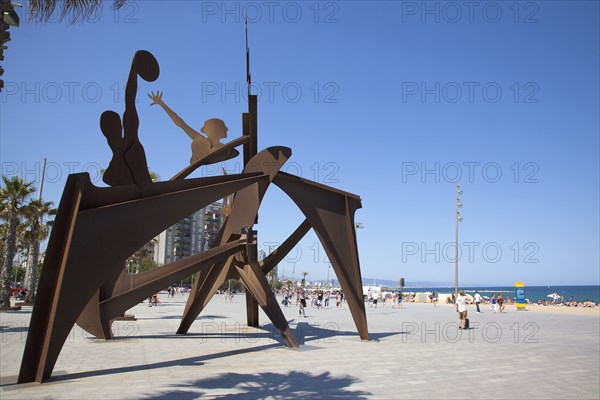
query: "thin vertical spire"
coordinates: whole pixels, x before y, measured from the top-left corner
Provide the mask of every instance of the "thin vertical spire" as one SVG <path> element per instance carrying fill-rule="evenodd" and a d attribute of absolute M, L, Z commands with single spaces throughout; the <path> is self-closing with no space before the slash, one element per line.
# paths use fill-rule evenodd
<path fill-rule="evenodd" d="M 248 89 L 248 95 L 250 95 L 251 85 L 250 61 L 250 52 L 248 42 L 248 19 L 246 15 L 245 20 L 245 28 L 246 50 L 246 77 Z"/>

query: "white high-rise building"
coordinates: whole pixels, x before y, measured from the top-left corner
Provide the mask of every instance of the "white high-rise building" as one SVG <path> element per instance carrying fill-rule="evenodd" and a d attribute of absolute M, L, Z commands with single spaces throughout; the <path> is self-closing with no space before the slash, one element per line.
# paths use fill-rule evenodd
<path fill-rule="evenodd" d="M 219 201 L 206 207 L 183 219 L 157 236 L 154 252 L 154 261 L 160 266 L 197 254 L 210 248 L 211 244 L 216 237 L 222 225 L 223 221 L 222 214 L 222 204 Z"/>

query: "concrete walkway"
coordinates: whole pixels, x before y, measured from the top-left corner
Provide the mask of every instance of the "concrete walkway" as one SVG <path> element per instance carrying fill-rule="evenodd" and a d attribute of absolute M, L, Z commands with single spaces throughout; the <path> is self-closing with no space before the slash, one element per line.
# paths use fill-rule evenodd
<path fill-rule="evenodd" d="M 444 305 L 436 308 L 429 304 L 405 304 L 403 309 L 367 308 L 371 341 L 365 342 L 359 339 L 348 309 L 336 310 L 334 301 L 331 308 L 319 310 L 307 307 L 307 318 L 298 318 L 297 307 L 291 306 L 283 309 L 301 345 L 299 349 L 286 349 L 266 317 L 261 313 L 261 329 L 245 328 L 245 303 L 243 295 L 236 296 L 233 303 L 225 303 L 221 296 L 215 297 L 187 335 L 175 335 L 187 296 L 171 299 L 161 294 L 158 308 L 141 304 L 128 311 L 138 318 L 136 322 L 118 322 L 113 328 L 119 339 L 103 342 L 89 336 L 79 328 L 74 328 L 57 362 L 51 381 L 43 384 L 15 385 L 32 309 L 0 313 L 1 336 L 0 351 L 0 399 L 182 399 L 209 398 L 257 399 L 270 398 L 322 399 L 473 398 L 500 399 L 598 399 L 600 395 L 600 319 L 598 315 L 576 315 L 509 311 L 505 314 L 476 313 L 470 308 L 471 329 L 462 332 L 457 329 L 457 315 L 453 307 Z"/>

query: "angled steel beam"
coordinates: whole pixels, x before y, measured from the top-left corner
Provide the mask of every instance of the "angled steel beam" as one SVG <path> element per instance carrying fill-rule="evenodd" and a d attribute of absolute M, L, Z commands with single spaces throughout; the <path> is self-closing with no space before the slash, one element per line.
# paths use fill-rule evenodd
<path fill-rule="evenodd" d="M 211 152 L 204 157 L 185 168 L 170 179 L 171 181 L 184 179 L 201 166 L 221 162 L 234 157 L 239 154 L 235 148 L 248 142 L 250 138 L 246 136 L 242 136 L 227 143 L 221 147 Z"/>
<path fill-rule="evenodd" d="M 234 198 L 231 213 L 224 225 L 220 234 L 221 239 L 220 244 L 227 243 L 232 235 L 240 234 L 243 229 L 247 229 L 253 226 L 262 200 L 271 180 L 291 155 L 291 148 L 277 146 L 265 149 L 260 152 L 250 160 L 244 169 L 244 173 L 257 172 L 268 176 L 268 180 L 264 180 L 237 192 Z M 215 292 L 226 280 L 233 260 L 231 258 L 224 263 L 215 264 L 201 279 L 197 279 L 191 292 L 177 333 L 182 334 L 187 333 L 191 325 L 212 298 Z"/>
<path fill-rule="evenodd" d="M 361 339 L 368 340 L 368 329 L 362 291 L 362 284 L 356 239 L 354 220 L 355 211 L 361 207 L 361 199 L 356 195 L 342 191 L 285 173 L 280 172 L 272 182 L 279 187 L 294 201 L 303 213 L 315 231 L 329 258 L 345 295 L 355 323 Z"/>
<path fill-rule="evenodd" d="M 69 175 L 56 218 L 56 226 L 51 235 L 32 316 L 18 381 L 22 383 L 33 381 L 40 382 L 50 376 L 61 349 L 72 327 L 92 297 L 107 282 L 120 274 L 125 261 L 136 249 L 176 221 L 228 194 L 269 179 L 265 174 L 237 175 L 207 179 L 203 178 L 174 182 L 161 182 L 147 185 L 142 188 L 137 185 L 125 185 L 112 188 L 98 188 L 92 184 L 88 174 Z M 131 248 L 127 243 L 139 243 L 138 247 Z"/>
<path fill-rule="evenodd" d="M 291 348 L 299 346 L 293 334 L 290 329 L 287 321 L 263 272 L 257 263 L 252 262 L 241 267 L 235 266 L 246 288 L 278 330 L 283 338 L 287 346 Z"/>
<path fill-rule="evenodd" d="M 110 297 L 101 301 L 99 290 L 92 298 L 77 320 L 77 324 L 84 330 L 100 339 L 112 339 L 111 325 L 114 319 L 122 315 L 129 309 L 160 290 L 194 273 L 207 269 L 215 263 L 223 260 L 245 249 L 245 240 L 237 240 L 201 253 L 140 274 L 128 274 L 123 270 Z"/>
<path fill-rule="evenodd" d="M 306 218 L 293 233 L 274 251 L 267 257 L 263 260 L 258 262 L 265 275 L 272 271 L 278 263 L 282 261 L 285 257 L 307 233 L 312 228 L 309 222 Z"/>

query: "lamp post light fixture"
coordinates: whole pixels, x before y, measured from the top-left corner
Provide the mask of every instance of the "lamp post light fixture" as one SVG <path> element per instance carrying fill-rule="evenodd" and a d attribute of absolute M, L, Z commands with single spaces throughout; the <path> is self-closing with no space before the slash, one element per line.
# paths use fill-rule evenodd
<path fill-rule="evenodd" d="M 460 213 L 459 209 L 463 207 L 463 205 L 460 201 L 460 197 L 463 193 L 458 182 L 457 181 L 456 188 L 456 232 L 455 265 L 455 298 L 459 297 L 458 296 L 458 260 L 459 256 L 458 233 L 458 227 L 460 221 L 461 223 L 463 219 Z"/>

